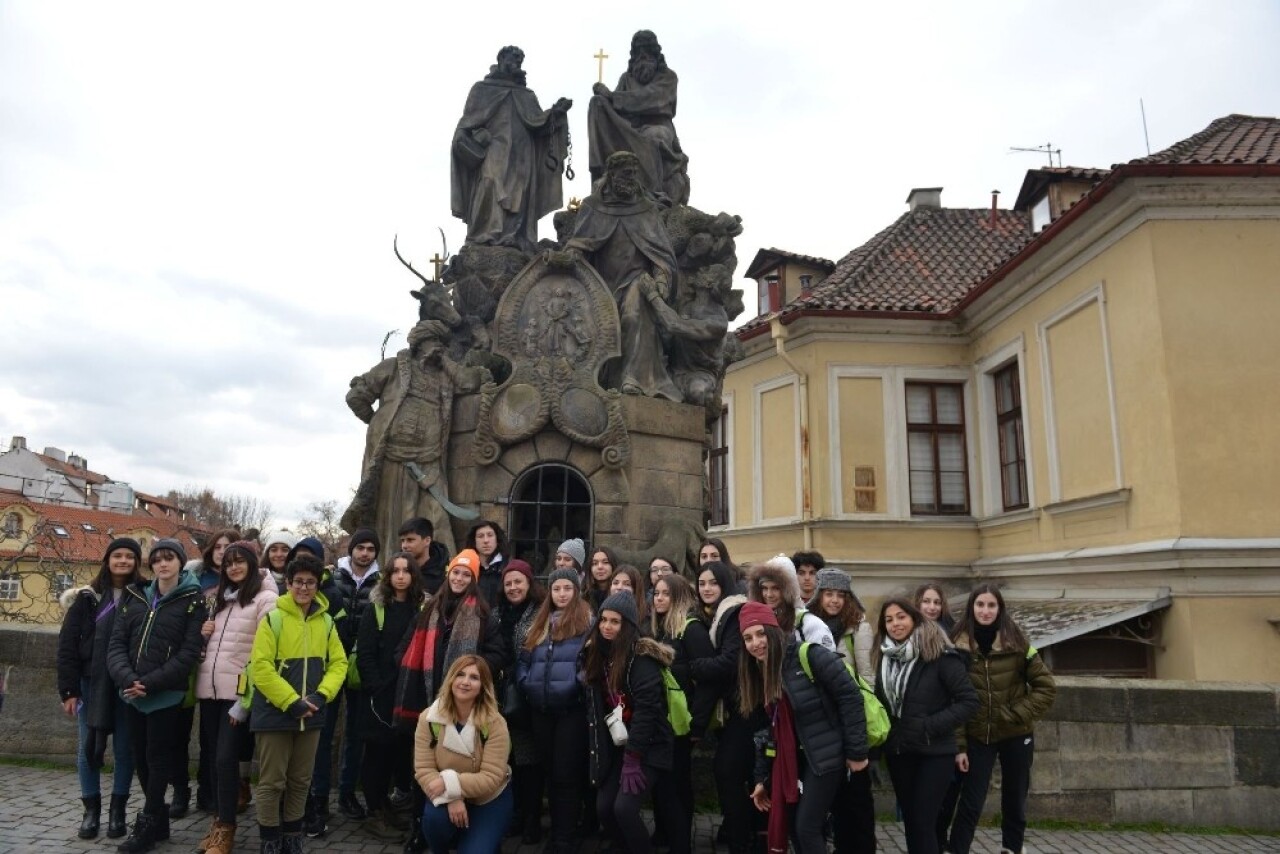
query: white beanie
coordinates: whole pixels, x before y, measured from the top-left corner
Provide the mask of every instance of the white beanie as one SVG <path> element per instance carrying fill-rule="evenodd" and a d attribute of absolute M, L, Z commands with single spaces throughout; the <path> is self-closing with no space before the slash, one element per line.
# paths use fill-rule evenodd
<path fill-rule="evenodd" d="M 286 531 L 273 531 L 263 537 L 263 554 L 273 545 L 282 544 L 291 550 L 297 543 L 297 537 Z"/>

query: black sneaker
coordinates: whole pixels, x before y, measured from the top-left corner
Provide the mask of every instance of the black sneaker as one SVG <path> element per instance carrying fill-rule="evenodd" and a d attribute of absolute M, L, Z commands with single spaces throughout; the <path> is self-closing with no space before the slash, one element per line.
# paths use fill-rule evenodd
<path fill-rule="evenodd" d="M 348 818 L 357 821 L 364 820 L 367 816 L 367 812 L 354 793 L 343 793 L 339 795 L 338 804 L 338 811 Z"/>

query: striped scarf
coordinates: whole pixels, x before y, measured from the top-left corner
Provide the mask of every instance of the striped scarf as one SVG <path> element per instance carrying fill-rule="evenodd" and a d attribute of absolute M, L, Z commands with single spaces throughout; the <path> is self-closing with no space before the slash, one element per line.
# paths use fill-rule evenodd
<path fill-rule="evenodd" d="M 447 620 L 441 626 L 442 608 L 434 607 L 427 612 L 425 623 L 420 617 L 399 664 L 393 717 L 397 723 L 415 726 L 420 713 L 433 702 L 439 687 L 438 682 L 454 661 L 463 655 L 476 652 L 483 627 L 477 609 L 477 600 L 473 594 L 457 606 L 451 625 Z M 434 669 L 441 634 L 452 625 L 440 673 Z"/>
<path fill-rule="evenodd" d="M 884 694 L 889 703 L 891 715 L 895 718 L 901 718 L 907 685 L 918 656 L 914 634 L 900 645 L 887 636 L 883 641 L 881 647 L 881 686 Z"/>

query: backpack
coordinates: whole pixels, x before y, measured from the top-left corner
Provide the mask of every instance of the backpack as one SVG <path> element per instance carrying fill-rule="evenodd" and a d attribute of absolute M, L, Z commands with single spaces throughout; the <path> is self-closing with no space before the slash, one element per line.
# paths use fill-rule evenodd
<path fill-rule="evenodd" d="M 362 680 L 358 668 L 357 656 L 358 642 L 354 645 L 348 656 L 348 666 L 345 681 L 345 687 L 354 690 L 361 690 Z M 383 629 L 385 618 L 385 607 L 378 603 L 370 603 L 374 610 L 377 627 L 380 633 Z"/>
<path fill-rule="evenodd" d="M 869 746 L 874 748 L 883 745 L 888 738 L 890 727 L 889 715 L 873 691 L 856 671 L 851 658 L 844 660 L 845 666 L 862 695 L 868 742 Z M 805 642 L 799 646 L 799 658 L 803 671 L 810 681 L 814 681 L 808 656 L 809 643 Z"/>
<path fill-rule="evenodd" d="M 685 693 L 669 667 L 663 666 L 661 670 L 667 699 L 667 715 L 675 736 L 679 737 L 690 734 L 692 718 Z"/>

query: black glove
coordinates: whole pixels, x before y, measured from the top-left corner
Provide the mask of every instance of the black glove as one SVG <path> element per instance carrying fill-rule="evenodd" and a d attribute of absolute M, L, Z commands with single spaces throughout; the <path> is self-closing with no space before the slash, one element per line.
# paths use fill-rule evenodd
<path fill-rule="evenodd" d="M 311 710 L 305 697 L 301 697 L 289 706 L 288 713 L 294 718 L 300 720 L 304 718 Z"/>
<path fill-rule="evenodd" d="M 315 693 L 307 696 L 307 699 L 315 708 L 316 715 L 323 711 L 327 703 L 326 697 L 319 693 Z"/>

